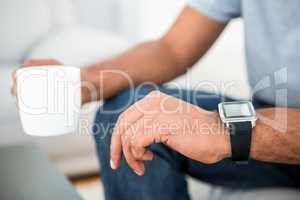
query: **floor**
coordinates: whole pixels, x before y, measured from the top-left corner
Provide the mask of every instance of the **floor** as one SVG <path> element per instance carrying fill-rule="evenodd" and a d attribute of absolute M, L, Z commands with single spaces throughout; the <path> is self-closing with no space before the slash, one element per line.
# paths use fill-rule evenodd
<path fill-rule="evenodd" d="M 74 186 L 79 193 L 83 198 L 85 200 L 104 200 L 103 189 L 102 183 L 101 182 L 101 178 L 97 175 L 93 175 L 89 176 L 73 179 L 71 181 Z M 201 183 L 194 179 L 189 177 L 187 180 L 188 180 L 188 189 L 192 200 L 199 199 L 207 199 L 208 197 L 209 190 L 209 186 L 205 184 Z"/>
<path fill-rule="evenodd" d="M 76 189 L 83 198 L 85 200 L 102 200 L 104 199 L 103 194 L 102 186 L 100 177 L 96 175 L 94 175 L 90 176 L 81 178 L 78 178 L 71 180 L 72 183 Z"/>

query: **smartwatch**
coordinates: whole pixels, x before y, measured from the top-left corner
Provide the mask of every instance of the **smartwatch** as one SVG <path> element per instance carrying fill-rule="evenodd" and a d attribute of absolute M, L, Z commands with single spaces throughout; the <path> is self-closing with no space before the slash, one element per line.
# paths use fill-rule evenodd
<path fill-rule="evenodd" d="M 230 136 L 231 148 L 232 156 L 232 160 L 237 163 L 243 163 L 248 161 L 250 152 L 251 142 L 252 130 L 255 126 L 257 118 L 253 105 L 251 101 L 237 101 L 233 102 L 223 102 L 218 104 L 219 115 L 226 128 L 229 130 Z"/>

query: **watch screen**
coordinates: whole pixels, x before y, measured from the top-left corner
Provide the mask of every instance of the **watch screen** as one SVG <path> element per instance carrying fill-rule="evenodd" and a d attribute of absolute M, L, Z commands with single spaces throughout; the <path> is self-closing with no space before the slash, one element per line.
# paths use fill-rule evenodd
<path fill-rule="evenodd" d="M 223 105 L 225 116 L 229 118 L 232 117 L 247 117 L 252 116 L 252 114 L 248 103 L 243 103 L 235 104 L 237 103 L 233 103 L 231 104 L 227 104 Z"/>

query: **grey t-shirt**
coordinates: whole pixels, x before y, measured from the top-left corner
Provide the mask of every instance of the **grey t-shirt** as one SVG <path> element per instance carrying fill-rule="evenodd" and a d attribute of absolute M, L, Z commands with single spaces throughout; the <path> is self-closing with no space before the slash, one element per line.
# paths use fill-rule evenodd
<path fill-rule="evenodd" d="M 188 5 L 208 16 L 220 22 L 227 22 L 234 18 L 242 17 L 245 25 L 245 39 L 246 55 L 248 70 L 248 76 L 249 82 L 252 88 L 253 97 L 260 100 L 279 106 L 300 107 L 300 0 L 187 0 Z"/>

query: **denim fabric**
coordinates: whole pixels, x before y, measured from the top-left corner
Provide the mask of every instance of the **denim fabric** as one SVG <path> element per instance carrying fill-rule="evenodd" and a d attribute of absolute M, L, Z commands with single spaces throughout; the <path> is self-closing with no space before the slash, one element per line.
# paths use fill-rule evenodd
<path fill-rule="evenodd" d="M 97 152 L 101 169 L 101 175 L 104 186 L 105 196 L 107 200 L 136 200 L 160 200 L 189 199 L 187 191 L 186 174 L 214 185 L 237 189 L 244 189 L 281 186 L 284 187 L 300 187 L 300 166 L 293 165 L 274 164 L 251 160 L 247 165 L 237 165 L 226 159 L 215 164 L 204 164 L 190 159 L 170 149 L 162 144 L 154 144 L 149 147 L 154 153 L 154 159 L 145 163 L 146 168 L 145 175 L 141 177 L 136 175 L 128 166 L 125 160 L 122 159 L 120 170 L 114 171 L 110 168 L 110 155 L 111 132 L 119 114 L 136 101 L 142 98 L 155 88 L 147 85 L 132 90 L 128 90 L 109 100 L 101 107 L 97 113 L 93 129 Z M 169 89 L 161 87 L 158 89 L 164 93 L 172 95 L 199 106 L 205 109 L 216 111 L 218 102 L 225 101 L 230 101 L 231 99 L 213 94 L 208 93 L 184 90 Z M 254 102 L 255 108 L 270 107 L 270 105 Z"/>

